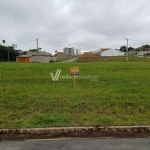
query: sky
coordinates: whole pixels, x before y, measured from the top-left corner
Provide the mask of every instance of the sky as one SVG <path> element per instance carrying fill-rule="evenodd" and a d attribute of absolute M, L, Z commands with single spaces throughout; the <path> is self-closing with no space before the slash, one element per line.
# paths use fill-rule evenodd
<path fill-rule="evenodd" d="M 37 49 L 37 38 L 38 40 L 38 47 L 40 47 L 42 51 L 45 51 L 53 53 L 57 50 L 62 52 L 64 47 L 73 47 L 82 51 L 95 51 L 101 48 L 111 48 L 118 49 L 122 46 L 127 44 L 127 40 L 129 38 L 128 45 L 135 48 L 144 44 L 150 44 L 150 0 L 0 0 L 0 44 L 3 44 L 2 40 L 6 41 L 5 45 L 10 47 L 13 43 L 17 45 L 16 49 L 27 51 L 30 49 Z"/>

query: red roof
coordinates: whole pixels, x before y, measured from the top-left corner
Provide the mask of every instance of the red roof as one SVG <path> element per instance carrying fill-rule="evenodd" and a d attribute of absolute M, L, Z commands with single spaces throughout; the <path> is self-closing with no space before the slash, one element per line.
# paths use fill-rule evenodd
<path fill-rule="evenodd" d="M 103 51 L 110 50 L 112 48 L 101 48 L 101 53 Z"/>
<path fill-rule="evenodd" d="M 64 52 L 59 52 L 56 54 L 64 54 Z"/>

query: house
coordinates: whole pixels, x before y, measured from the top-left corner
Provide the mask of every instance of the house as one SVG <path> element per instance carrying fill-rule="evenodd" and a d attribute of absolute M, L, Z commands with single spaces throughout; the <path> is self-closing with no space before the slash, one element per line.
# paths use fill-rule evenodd
<path fill-rule="evenodd" d="M 50 53 L 44 52 L 46 51 L 41 52 L 33 51 L 35 52 L 28 51 L 26 55 L 21 55 L 16 57 L 16 61 L 19 62 L 37 62 L 44 63 L 55 62 L 57 59 L 57 57 L 52 57 L 52 54 Z"/>
<path fill-rule="evenodd" d="M 145 46 L 141 46 L 137 48 L 136 47 L 136 51 L 150 51 L 150 48 L 144 47 Z"/>
<path fill-rule="evenodd" d="M 53 61 L 53 62 L 57 60 L 57 58 L 56 57 L 52 57 L 52 54 L 45 51 L 39 52 L 35 51 L 35 52 L 28 51 L 30 52 L 27 52 L 27 55 L 31 55 L 32 57 L 32 62 L 33 62 L 48 63 Z"/>
<path fill-rule="evenodd" d="M 100 54 L 102 56 L 124 56 L 124 52 L 122 52 L 118 50 L 112 49 L 106 48 L 108 49 L 101 49 Z"/>
<path fill-rule="evenodd" d="M 136 48 L 137 54 L 138 55 L 144 55 L 150 53 L 150 48 L 147 48 L 143 46 Z"/>
<path fill-rule="evenodd" d="M 95 57 L 99 56 L 99 51 L 88 51 L 90 52 L 85 52 L 80 56 L 86 58 Z"/>
<path fill-rule="evenodd" d="M 20 55 L 22 56 L 17 56 L 16 58 L 16 62 L 23 62 L 27 63 L 32 62 L 32 56 L 30 55 Z"/>
<path fill-rule="evenodd" d="M 66 54 L 63 52 L 59 52 L 55 55 L 57 56 L 57 60 L 61 59 L 62 58 L 73 58 L 75 56 L 72 54 Z"/>
<path fill-rule="evenodd" d="M 57 60 L 61 59 L 62 58 L 67 58 L 67 54 L 66 54 L 63 52 L 59 52 L 55 55 L 57 56 Z"/>

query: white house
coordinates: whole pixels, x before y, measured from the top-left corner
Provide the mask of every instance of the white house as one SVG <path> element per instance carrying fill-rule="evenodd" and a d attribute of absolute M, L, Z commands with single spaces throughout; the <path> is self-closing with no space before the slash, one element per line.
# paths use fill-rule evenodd
<path fill-rule="evenodd" d="M 101 49 L 100 54 L 102 56 L 124 56 L 124 52 L 118 51 L 120 50 L 110 49 L 104 49 L 106 50 Z"/>

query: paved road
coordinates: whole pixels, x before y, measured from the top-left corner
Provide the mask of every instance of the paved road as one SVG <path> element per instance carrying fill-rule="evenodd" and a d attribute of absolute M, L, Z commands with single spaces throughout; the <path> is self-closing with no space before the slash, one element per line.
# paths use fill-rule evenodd
<path fill-rule="evenodd" d="M 126 139 L 122 138 L 121 139 L 117 138 L 115 139 L 60 139 L 48 140 L 50 139 L 44 140 L 35 140 L 17 141 L 4 141 L 0 142 L 0 150 L 150 150 L 150 138 L 130 138 Z"/>
<path fill-rule="evenodd" d="M 75 58 L 77 57 L 70 59 L 66 61 L 61 62 L 63 63 L 67 63 L 75 61 L 77 58 Z"/>

